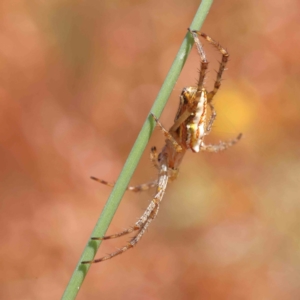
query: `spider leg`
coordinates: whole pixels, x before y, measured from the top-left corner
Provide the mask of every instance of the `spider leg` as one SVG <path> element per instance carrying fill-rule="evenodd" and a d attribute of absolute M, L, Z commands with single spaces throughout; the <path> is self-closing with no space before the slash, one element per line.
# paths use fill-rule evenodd
<path fill-rule="evenodd" d="M 128 186 L 126 190 L 135 192 L 139 192 L 148 190 L 156 186 L 157 186 L 157 180 L 156 180 L 146 183 L 134 186 Z M 92 176 L 91 179 L 92 179 L 98 182 L 111 187 L 114 187 L 115 183 L 108 182 L 106 181 Z"/>
<path fill-rule="evenodd" d="M 158 155 L 156 147 L 155 146 L 151 148 L 150 157 L 150 159 L 153 164 L 155 168 L 159 169 L 158 160 Z"/>
<path fill-rule="evenodd" d="M 128 250 L 134 247 L 139 241 L 146 231 L 151 222 L 153 221 L 157 214 L 159 209 L 159 204 L 157 203 L 151 212 L 145 223 L 140 229 L 138 233 L 124 246 L 116 251 L 109 254 L 101 258 L 92 260 L 93 261 L 83 261 L 82 264 L 95 263 L 101 262 L 112 258 L 123 253 Z"/>
<path fill-rule="evenodd" d="M 130 233 L 140 229 L 140 227 L 135 225 L 136 226 L 130 227 L 127 229 L 121 232 L 114 234 L 101 237 L 93 237 L 90 239 L 95 240 L 105 240 L 117 238 L 125 235 L 130 234 Z"/>
<path fill-rule="evenodd" d="M 193 31 L 189 29 L 188 29 L 189 31 L 192 35 L 198 52 L 200 56 L 200 62 L 201 60 L 200 66 L 199 77 L 197 86 L 198 86 L 197 90 L 200 91 L 204 86 L 204 81 L 206 73 L 206 71 L 208 67 L 208 62 L 206 58 L 206 56 L 200 41 L 198 37 L 198 34 L 202 35 L 197 31 Z"/>
<path fill-rule="evenodd" d="M 171 141 L 176 151 L 177 152 L 181 152 L 183 150 L 181 146 L 169 132 L 169 131 L 164 128 L 164 127 L 160 122 L 156 116 L 152 113 L 151 114 L 156 123 L 162 131 L 164 135 L 166 138 L 167 139 Z"/>
<path fill-rule="evenodd" d="M 128 186 L 126 190 L 135 192 L 139 192 L 148 190 L 156 186 L 157 184 L 157 180 L 134 186 Z M 158 169 L 159 169 L 158 160 L 157 162 L 158 157 L 157 150 L 155 146 L 151 148 L 150 157 L 151 160 L 154 166 Z M 108 182 L 102 179 L 96 178 L 98 177 L 91 176 L 90 178 L 102 184 L 112 187 L 114 187 L 115 183 Z"/>
<path fill-rule="evenodd" d="M 208 95 L 208 102 L 212 101 L 212 100 L 214 96 L 217 92 L 221 85 L 221 81 L 222 75 L 225 69 L 226 65 L 228 61 L 229 55 L 228 51 L 224 48 L 217 42 L 214 40 L 209 36 L 204 33 L 203 33 L 196 31 L 192 31 L 192 34 L 197 34 L 204 38 L 205 39 L 216 48 L 217 48 L 222 55 L 222 59 L 220 63 L 219 69 L 217 73 L 216 81 L 215 82 L 213 91 L 209 92 Z M 196 39 L 195 41 L 195 42 L 197 46 Z"/>
<path fill-rule="evenodd" d="M 209 104 L 211 111 L 211 116 L 207 126 L 206 129 L 205 135 L 208 135 L 210 132 L 212 128 L 212 126 L 216 118 L 217 114 L 214 107 L 211 102 L 207 103 Z"/>
<path fill-rule="evenodd" d="M 180 126 L 183 123 L 191 116 L 192 111 L 191 111 L 188 109 L 182 113 L 174 122 L 174 123 L 170 129 L 169 132 L 172 133 L 176 132 L 176 131 Z"/>
<path fill-rule="evenodd" d="M 213 144 L 205 145 L 202 141 L 201 147 L 201 151 L 215 152 L 219 152 L 224 150 L 232 146 L 238 142 L 241 138 L 242 136 L 241 132 L 236 138 L 226 142 L 221 142 L 218 144 Z"/>
<path fill-rule="evenodd" d="M 123 253 L 128 250 L 132 248 L 137 244 L 144 234 L 150 224 L 154 219 L 157 216 L 159 208 L 159 204 L 162 199 L 166 189 L 168 180 L 168 172 L 167 155 L 162 155 L 160 173 L 159 171 L 158 183 L 156 193 L 154 197 L 148 206 L 146 210 L 134 226 L 118 234 L 113 235 L 100 238 L 92 238 L 93 240 L 100 239 L 100 240 L 114 238 L 125 235 L 136 230 L 138 230 L 137 234 L 131 239 L 129 243 L 116 251 L 105 256 L 99 259 L 95 259 L 90 261 L 83 261 L 82 264 L 96 263 L 104 261 L 112 258 Z"/>

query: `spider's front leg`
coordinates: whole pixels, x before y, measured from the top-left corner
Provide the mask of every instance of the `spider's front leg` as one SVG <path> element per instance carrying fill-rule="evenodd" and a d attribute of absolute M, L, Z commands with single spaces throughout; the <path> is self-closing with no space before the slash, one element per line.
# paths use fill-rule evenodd
<path fill-rule="evenodd" d="M 99 237 L 92 238 L 92 240 L 104 240 L 108 239 L 117 238 L 128 234 L 134 231 L 138 231 L 134 237 L 126 245 L 114 252 L 103 257 L 99 259 L 95 259 L 90 261 L 83 261 L 82 264 L 87 264 L 101 262 L 112 258 L 123 253 L 128 250 L 132 248 L 137 244 L 144 234 L 150 224 L 154 219 L 158 213 L 159 208 L 159 204 L 162 199 L 166 189 L 168 180 L 168 160 L 167 155 L 162 154 L 161 157 L 161 162 L 157 186 L 156 193 L 154 197 L 148 206 L 145 212 L 135 224 L 134 226 L 127 229 L 119 233 L 111 235 L 98 238 Z"/>

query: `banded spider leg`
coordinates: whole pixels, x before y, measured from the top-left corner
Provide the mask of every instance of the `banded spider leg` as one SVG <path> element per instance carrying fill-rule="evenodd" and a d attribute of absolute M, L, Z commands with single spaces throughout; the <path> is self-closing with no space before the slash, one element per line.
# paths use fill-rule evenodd
<path fill-rule="evenodd" d="M 204 33 L 189 30 L 194 39 L 195 44 L 200 57 L 200 65 L 199 78 L 196 87 L 187 87 L 183 89 L 180 98 L 179 108 L 175 117 L 174 123 L 170 129 L 166 130 L 155 115 L 151 114 L 155 121 L 162 131 L 166 139 L 165 145 L 159 155 L 157 155 L 156 148 L 152 147 L 150 157 L 154 165 L 159 171 L 158 180 L 149 183 L 127 188 L 127 190 L 136 192 L 146 190 L 152 187 L 156 187 L 155 195 L 145 211 L 135 225 L 119 233 L 102 237 L 94 237 L 93 240 L 103 240 L 117 238 L 131 233 L 137 231 L 131 240 L 124 246 L 116 251 L 101 258 L 82 262 L 83 264 L 99 262 L 110 259 L 122 253 L 135 246 L 144 234 L 150 224 L 158 214 L 159 206 L 166 189 L 168 181 L 176 179 L 180 164 L 185 154 L 186 150 L 190 149 L 194 152 L 206 151 L 213 152 L 222 151 L 233 145 L 243 136 L 240 134 L 233 140 L 226 142 L 221 142 L 215 145 L 206 145 L 204 142 L 204 137 L 209 134 L 216 117 L 216 113 L 213 105 L 212 100 L 220 87 L 222 75 L 229 57 L 228 52 L 219 44 Z M 222 58 L 213 91 L 209 92 L 204 88 L 204 81 L 208 64 L 205 53 L 199 40 L 198 35 L 204 38 L 221 52 Z M 105 185 L 113 186 L 114 184 L 93 177 L 91 178 Z M 206 125 L 207 111 L 207 105 L 209 105 L 211 110 L 211 117 Z"/>
<path fill-rule="evenodd" d="M 128 186 L 127 189 L 128 191 L 139 192 L 148 190 L 157 186 L 157 180 L 156 180 L 149 182 L 145 183 L 135 186 Z M 157 159 L 158 157 L 157 151 L 156 147 L 152 147 L 151 150 L 150 155 L 150 159 L 155 168 L 159 170 L 159 167 Z M 114 183 L 108 182 L 102 179 L 92 176 L 91 179 L 108 186 L 113 187 L 114 185 Z"/>
<path fill-rule="evenodd" d="M 152 221 L 153 221 L 157 214 L 159 209 L 159 205 L 162 199 L 165 192 L 169 176 L 168 175 L 168 164 L 166 155 L 161 155 L 160 160 L 160 167 L 155 196 L 154 196 L 152 200 L 143 214 L 133 227 L 129 227 L 129 228 L 119 233 L 107 236 L 100 238 L 92 238 L 92 240 L 103 240 L 121 237 L 135 231 L 138 231 L 132 239 L 124 246 L 116 251 L 105 256 L 101 258 L 90 261 L 82 261 L 83 264 L 91 263 L 95 263 L 110 259 L 122 253 L 135 246 L 144 234 Z"/>

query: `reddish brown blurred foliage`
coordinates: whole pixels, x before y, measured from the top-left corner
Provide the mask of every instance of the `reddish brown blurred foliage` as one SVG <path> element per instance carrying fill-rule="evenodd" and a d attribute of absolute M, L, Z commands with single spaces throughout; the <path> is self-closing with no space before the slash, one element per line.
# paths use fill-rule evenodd
<path fill-rule="evenodd" d="M 0 10 L 0 130 L 1 248 L 0 299 L 60 299 L 109 193 L 109 188 L 88 180 L 91 174 L 112 181 L 116 179 L 168 70 L 198 6 L 199 1 L 126 1 L 15 1 L 3 0 Z M 300 169 L 300 118 L 299 51 L 300 43 L 299 24 L 300 4 L 298 0 L 231 1 L 215 2 L 202 30 L 217 40 L 229 50 L 231 57 L 223 84 L 215 102 L 219 118 L 209 138 L 211 142 L 228 139 L 243 131 L 245 137 L 238 145 L 221 154 L 189 154 L 183 162 L 178 180 L 169 186 L 158 217 L 143 240 L 136 248 L 113 260 L 92 267 L 79 294 L 78 299 L 140 299 L 300 299 L 300 260 L 299 255 L 300 217 L 299 185 Z M 113 233 L 133 224 L 146 206 L 153 193 L 126 195 L 108 232 Z M 193 50 L 161 119 L 167 128 L 172 123 L 182 87 L 194 84 L 199 64 L 197 53 Z M 156 178 L 146 152 L 131 183 L 136 184 Z M 211 68 L 217 68 L 218 53 L 204 42 Z M 124 240 L 103 243 L 97 256 L 113 250 Z M 164 142 L 161 133 L 156 132 L 148 145 L 160 148 Z M 210 71 L 206 85 L 212 86 L 215 74 Z"/>

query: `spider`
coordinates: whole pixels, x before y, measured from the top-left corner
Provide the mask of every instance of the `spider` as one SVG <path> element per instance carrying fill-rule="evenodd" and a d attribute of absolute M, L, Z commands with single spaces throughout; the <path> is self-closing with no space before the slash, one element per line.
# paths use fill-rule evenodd
<path fill-rule="evenodd" d="M 170 129 L 166 130 L 155 115 L 150 113 L 154 120 L 163 133 L 166 138 L 165 145 L 158 155 L 155 147 L 151 147 L 150 158 L 154 165 L 158 170 L 158 179 L 148 183 L 136 186 L 128 186 L 127 190 L 137 192 L 156 187 L 155 195 L 143 214 L 135 224 L 135 225 L 121 232 L 111 235 L 100 237 L 93 237 L 92 240 L 105 240 L 120 237 L 131 233 L 136 232 L 129 242 L 124 246 L 116 251 L 101 258 L 82 262 L 84 264 L 101 262 L 112 258 L 123 253 L 136 245 L 142 237 L 151 223 L 158 214 L 159 206 L 165 192 L 167 186 L 168 180 L 173 181 L 177 176 L 180 164 L 186 151 L 190 149 L 194 152 L 207 151 L 212 152 L 216 152 L 224 150 L 238 142 L 242 135 L 241 133 L 234 139 L 227 142 L 221 142 L 215 145 L 211 144 L 206 145 L 203 138 L 210 133 L 213 124 L 216 118 L 216 112 L 212 103 L 214 97 L 220 87 L 222 75 L 229 57 L 228 52 L 218 43 L 206 34 L 188 29 L 194 40 L 201 61 L 198 81 L 196 86 L 184 88 L 181 93 L 179 107 L 175 117 L 174 123 Z M 204 81 L 208 64 L 206 57 L 198 36 L 202 37 L 219 50 L 222 55 L 222 60 L 220 64 L 213 90 L 209 93 L 204 86 Z M 113 184 L 91 176 L 91 178 L 101 183 L 109 186 L 113 186 Z M 207 124 L 207 104 L 210 108 L 211 112 L 210 118 Z"/>

